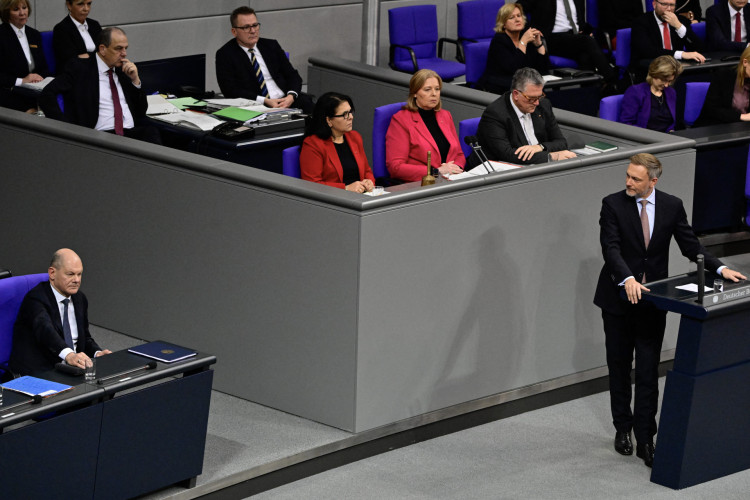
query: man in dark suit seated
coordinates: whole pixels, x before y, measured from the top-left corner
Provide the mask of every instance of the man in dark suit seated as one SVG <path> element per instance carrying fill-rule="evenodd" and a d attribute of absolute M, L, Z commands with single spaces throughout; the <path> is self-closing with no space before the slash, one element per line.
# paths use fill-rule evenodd
<path fill-rule="evenodd" d="M 243 6 L 234 10 L 230 16 L 231 30 L 234 37 L 225 44 L 216 52 L 215 61 L 217 80 L 224 97 L 231 98 L 245 98 L 256 101 L 257 104 L 273 108 L 299 108 L 308 113 L 312 113 L 312 100 L 301 92 L 302 80 L 298 72 L 291 64 L 277 41 L 273 39 L 260 38 L 260 24 L 253 9 Z"/>
<path fill-rule="evenodd" d="M 116 27 L 102 29 L 98 40 L 96 56 L 84 59 L 75 58 L 69 61 L 62 73 L 42 91 L 39 101 L 46 116 L 78 125 L 159 144 L 161 140 L 158 130 L 146 123 L 147 98 L 141 86 L 141 82 L 136 65 L 127 59 L 128 40 L 124 31 Z M 57 94 L 62 94 L 64 99 L 64 113 L 60 110 L 57 100 Z"/>
<path fill-rule="evenodd" d="M 748 46 L 748 35 L 750 31 L 750 7 L 748 7 L 748 0 L 724 0 L 708 8 L 706 12 L 706 33 L 708 49 L 722 51 L 730 51 L 740 53 Z"/>
<path fill-rule="evenodd" d="M 682 24 L 681 17 L 674 13 L 676 4 L 674 0 L 653 0 L 653 12 L 647 12 L 637 19 L 633 25 L 631 33 L 632 47 L 632 65 L 644 77 L 649 64 L 654 59 L 662 55 L 670 55 L 679 60 L 691 60 L 701 63 L 705 62 L 705 56 L 700 53 L 705 49 L 703 43 L 692 30 L 690 22 L 683 18 L 686 24 Z"/>
<path fill-rule="evenodd" d="M 53 369 L 56 363 L 63 361 L 69 365 L 83 368 L 91 357 L 112 353 L 108 350 L 102 350 L 90 335 L 87 311 L 87 300 L 84 294 L 79 291 L 83 269 L 81 260 L 77 254 L 69 249 L 60 249 L 54 254 L 48 270 L 49 281 L 40 283 L 29 291 L 23 300 L 14 326 L 13 341 L 10 360 L 10 368 L 14 374 L 31 375 Z"/>
<path fill-rule="evenodd" d="M 514 75 L 511 84 L 512 89 L 504 94 L 486 108 L 478 125 L 477 137 L 489 160 L 521 164 L 533 164 L 576 157 L 576 155 L 567 149 L 567 142 L 560 129 L 552 111 L 551 104 L 544 97 L 543 89 L 544 81 L 539 72 L 531 68 L 520 68 Z M 482 163 L 474 152 L 468 162 L 470 168 Z"/>
<path fill-rule="evenodd" d="M 584 21 L 585 9 L 585 0 L 518 0 L 529 16 L 531 26 L 540 30 L 547 41 L 550 55 L 562 56 L 577 61 L 582 69 L 596 70 L 605 80 L 608 84 L 614 86 L 616 79 L 616 73 L 596 41 L 591 35 L 593 28 Z"/>
<path fill-rule="evenodd" d="M 734 282 L 746 277 L 726 267 L 704 249 L 690 227 L 681 199 L 654 189 L 662 173 L 661 163 L 653 155 L 642 153 L 631 157 L 626 174 L 626 189 L 604 197 L 600 217 L 600 240 L 605 263 L 600 274 L 593 303 L 602 309 L 613 421 L 616 431 L 614 446 L 617 453 L 631 456 L 633 449 L 630 434 L 634 430 L 637 446 L 637 455 L 651 468 L 654 453 L 653 438 L 657 430 L 656 418 L 658 402 L 658 369 L 667 313 L 640 299 L 642 291 L 650 291 L 641 283 L 667 278 L 670 241 L 674 237 L 683 255 L 694 261 L 699 253 L 704 255 L 707 268 Z M 630 374 L 635 351 L 635 406 L 631 412 L 631 381 Z M 628 300 L 620 299 L 620 290 L 625 290 Z"/>

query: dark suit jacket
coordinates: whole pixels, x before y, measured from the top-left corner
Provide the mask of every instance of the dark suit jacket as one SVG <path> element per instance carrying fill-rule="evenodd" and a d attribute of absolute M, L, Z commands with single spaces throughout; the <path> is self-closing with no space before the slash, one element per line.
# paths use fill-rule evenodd
<path fill-rule="evenodd" d="M 609 33 L 610 37 L 615 37 L 617 30 L 625 28 L 631 28 L 634 21 L 638 18 L 643 15 L 644 11 L 642 0 L 597 0 L 598 6 L 599 23 L 597 27 Z"/>
<path fill-rule="evenodd" d="M 645 246 L 639 213 L 635 198 L 628 196 L 623 190 L 603 198 L 600 218 L 600 241 L 605 262 L 600 274 L 593 302 L 599 307 L 612 314 L 624 314 L 628 303 L 620 297 L 620 284 L 627 276 L 632 276 L 640 282 L 645 271 L 648 282 L 666 278 L 668 273 L 669 248 L 673 236 L 683 255 L 693 262 L 701 252 L 705 258 L 706 268 L 714 272 L 722 265 L 720 261 L 707 253 L 696 237 L 688 221 L 681 199 L 656 189 L 654 225 L 648 249 Z"/>
<path fill-rule="evenodd" d="M 490 160 L 521 164 L 544 163 L 548 161 L 548 153 L 567 149 L 567 142 L 560 129 L 553 113 L 549 100 L 543 99 L 532 114 L 532 121 L 537 140 L 546 147 L 547 151 L 538 152 L 527 161 L 520 161 L 513 152 L 519 147 L 528 144 L 519 120 L 510 102 L 512 92 L 508 91 L 489 105 L 483 113 L 478 126 L 477 137 L 487 156 Z M 478 159 L 476 153 L 471 155 L 467 169 L 482 163 Z"/>
<path fill-rule="evenodd" d="M 529 15 L 530 24 L 541 31 L 544 36 L 548 36 L 551 33 L 555 23 L 555 18 L 557 9 L 556 0 L 517 0 L 523 6 L 525 14 Z M 585 0 L 574 0 L 577 16 L 576 20 L 581 32 L 591 32 L 591 27 L 585 21 Z"/>
<path fill-rule="evenodd" d="M 740 112 L 732 106 L 737 75 L 737 70 L 734 68 L 725 68 L 714 73 L 704 103 L 701 113 L 694 126 L 705 126 L 715 124 L 736 122 L 740 121 Z"/>
<path fill-rule="evenodd" d="M 46 86 L 39 99 L 39 103 L 47 117 L 91 128 L 95 128 L 99 114 L 99 82 L 96 55 L 87 59 L 71 59 L 64 72 L 58 75 L 55 80 Z M 120 68 L 116 68 L 115 73 L 119 80 L 124 92 L 126 101 L 137 126 L 144 120 L 147 107 L 147 100 L 144 91 L 135 87 L 129 77 L 123 74 Z M 65 110 L 64 114 L 60 111 L 57 101 L 57 94 L 64 94 Z"/>
<path fill-rule="evenodd" d="M 503 92 L 509 89 L 513 74 L 522 67 L 531 67 L 543 74 L 549 73 L 549 56 L 538 54 L 536 46 L 531 43 L 527 45 L 526 54 L 518 49 L 506 33 L 496 33 L 491 41 L 488 53 L 485 72 L 478 83 L 489 91 L 498 92 Z M 525 33 L 525 29 L 521 34 Z"/>
<path fill-rule="evenodd" d="M 18 38 L 10 24 L 0 24 L 0 106 L 24 111 L 29 108 L 36 107 L 36 100 L 32 95 L 14 91 L 16 78 L 23 78 L 30 73 L 28 63 Z M 25 31 L 29 43 L 30 51 L 35 63 L 35 68 L 33 72 L 45 77 L 50 76 L 42 47 L 40 33 L 27 25 Z"/>
<path fill-rule="evenodd" d="M 346 187 L 343 181 L 343 168 L 337 152 L 336 147 L 331 139 L 322 139 L 314 134 L 305 138 L 301 148 L 300 157 L 301 178 L 306 180 L 344 189 Z M 367 160 L 361 135 L 354 130 L 344 135 L 346 141 L 349 146 L 356 161 L 359 171 L 359 180 L 369 179 L 374 183 L 375 179 Z"/>
<path fill-rule="evenodd" d="M 216 52 L 215 62 L 217 79 L 222 93 L 228 98 L 239 98 L 256 99 L 260 92 L 260 87 L 254 73 L 247 53 L 233 37 Z M 301 94 L 302 80 L 299 74 L 289 61 L 278 42 L 272 39 L 260 38 L 256 44 L 268 69 L 279 88 L 286 93 L 291 91 Z"/>
<path fill-rule="evenodd" d="M 701 52 L 705 50 L 704 43 L 695 35 L 688 20 L 680 18 L 687 30 L 684 38 L 680 38 L 674 28 L 670 26 L 670 37 L 672 49 L 668 50 L 664 49 L 661 34 L 662 27 L 657 22 L 653 12 L 647 12 L 638 18 L 633 24 L 631 33 L 632 55 L 631 61 L 636 65 L 642 60 L 651 60 L 662 55 L 674 55 L 676 51 L 696 51 Z"/>
<path fill-rule="evenodd" d="M 731 36 L 731 29 L 735 20 L 730 17 L 730 12 L 728 4 L 725 0 L 708 8 L 706 12 L 706 29 L 707 45 L 710 50 L 742 52 L 747 47 L 747 42 L 734 42 Z M 742 15 L 746 31 L 750 34 L 750 5 L 746 5 L 742 10 Z"/>
<path fill-rule="evenodd" d="M 68 15 L 63 20 L 53 27 L 53 47 L 57 69 L 57 73 L 62 73 L 67 62 L 79 55 L 87 52 L 85 44 L 76 25 Z M 88 31 L 95 44 L 101 31 L 101 26 L 95 19 L 87 18 Z M 93 57 L 93 52 L 89 54 Z"/>
<path fill-rule="evenodd" d="M 64 339 L 63 328 L 57 303 L 49 282 L 45 280 L 30 290 L 22 302 L 14 327 L 13 342 L 10 360 L 10 367 L 13 372 L 24 375 L 37 373 L 53 369 L 55 364 L 61 361 L 58 354 L 67 347 Z M 88 304 L 85 295 L 80 291 L 71 297 L 74 308 L 78 331 L 76 352 L 84 352 L 91 357 L 101 349 L 90 335 L 87 308 Z"/>

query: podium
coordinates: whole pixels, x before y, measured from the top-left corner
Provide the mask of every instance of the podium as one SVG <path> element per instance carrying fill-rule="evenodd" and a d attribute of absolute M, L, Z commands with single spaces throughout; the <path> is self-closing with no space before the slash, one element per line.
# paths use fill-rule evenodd
<path fill-rule="evenodd" d="M 673 369 L 667 373 L 651 478 L 652 482 L 675 489 L 685 488 L 750 468 L 750 285 L 745 281 L 737 283 L 725 282 L 723 292 L 706 294 L 699 304 L 697 294 L 674 288 L 680 285 L 698 282 L 695 272 L 647 284 L 651 291 L 644 294 L 644 298 L 664 310 L 679 313 L 681 317 Z M 711 284 L 716 275 L 706 273 L 706 283 Z"/>

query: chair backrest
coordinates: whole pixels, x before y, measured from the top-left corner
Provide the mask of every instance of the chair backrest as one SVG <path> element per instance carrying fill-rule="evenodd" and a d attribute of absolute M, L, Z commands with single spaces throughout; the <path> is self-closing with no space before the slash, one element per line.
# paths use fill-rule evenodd
<path fill-rule="evenodd" d="M 298 178 L 301 178 L 300 159 L 300 155 L 301 145 L 290 147 L 282 150 L 282 173 L 287 176 Z"/>
<path fill-rule="evenodd" d="M 705 42 L 706 40 L 706 23 L 704 22 L 697 22 L 699 23 L 695 23 L 691 24 L 691 27 L 694 32 L 698 38 Z"/>
<path fill-rule="evenodd" d="M 469 43 L 465 46 L 464 52 L 466 69 L 465 78 L 468 86 L 473 86 L 482 76 L 486 68 L 487 59 L 489 48 L 491 42 L 483 41 L 485 42 Z"/>
<path fill-rule="evenodd" d="M 390 44 L 404 45 L 412 48 L 417 58 L 435 57 L 437 52 L 438 30 L 436 5 L 418 5 L 393 8 L 388 11 L 389 23 L 389 34 Z M 394 56 L 394 61 L 410 60 L 411 56 L 406 49 L 396 49 Z"/>
<path fill-rule="evenodd" d="M 479 121 L 482 118 L 478 117 L 476 118 L 466 119 L 459 122 L 459 129 L 458 131 L 462 149 L 465 157 L 467 160 L 473 151 L 471 147 L 465 143 L 464 138 L 467 136 L 475 136 L 477 133 Z"/>
<path fill-rule="evenodd" d="M 496 17 L 499 10 L 504 4 L 504 0 L 471 0 L 457 3 L 457 34 L 465 49 L 472 43 L 465 40 L 487 41 L 491 40 L 495 33 L 494 29 Z"/>
<path fill-rule="evenodd" d="M 652 12 L 653 10 L 653 2 L 649 0 L 645 0 L 645 11 L 648 12 Z"/>
<path fill-rule="evenodd" d="M 372 158 L 373 162 L 372 167 L 373 173 L 376 178 L 385 177 L 389 175 L 386 165 L 386 134 L 393 115 L 404 107 L 406 103 L 402 102 L 381 106 L 374 109 L 372 141 Z"/>
<path fill-rule="evenodd" d="M 710 83 L 708 82 L 687 82 L 685 85 L 686 89 L 685 94 L 685 102 L 684 121 L 686 126 L 692 126 L 699 116 L 701 112 Z"/>
<path fill-rule="evenodd" d="M 630 64 L 631 54 L 631 28 L 626 28 L 617 30 L 616 41 L 617 39 L 617 49 L 615 52 L 615 65 L 622 68 L 628 68 Z"/>
<path fill-rule="evenodd" d="M 614 95 L 602 98 L 600 102 L 599 115 L 600 118 L 612 121 L 619 121 L 623 97 L 620 93 L 619 95 Z"/>
<path fill-rule="evenodd" d="M 9 359 L 11 350 L 14 324 L 23 299 L 30 289 L 37 285 L 40 282 L 48 279 L 48 273 L 35 274 L 11 277 L 0 280 L 0 363 L 6 363 Z"/>
<path fill-rule="evenodd" d="M 585 18 L 586 22 L 594 27 L 599 27 L 598 4 L 598 0 L 586 0 L 586 9 Z"/>
<path fill-rule="evenodd" d="M 46 62 L 51 75 L 56 75 L 56 61 L 55 57 L 52 43 L 53 33 L 52 31 L 45 31 L 41 32 L 42 46 L 43 51 Z"/>

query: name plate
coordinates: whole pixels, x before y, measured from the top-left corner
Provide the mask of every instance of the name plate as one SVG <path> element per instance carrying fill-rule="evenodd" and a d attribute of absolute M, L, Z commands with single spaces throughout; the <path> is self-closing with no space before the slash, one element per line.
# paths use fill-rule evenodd
<path fill-rule="evenodd" d="M 741 287 L 735 288 L 722 292 L 706 294 L 704 297 L 704 305 L 713 305 L 746 298 L 750 298 L 750 285 L 746 285 Z"/>

